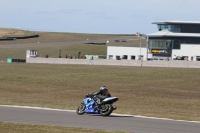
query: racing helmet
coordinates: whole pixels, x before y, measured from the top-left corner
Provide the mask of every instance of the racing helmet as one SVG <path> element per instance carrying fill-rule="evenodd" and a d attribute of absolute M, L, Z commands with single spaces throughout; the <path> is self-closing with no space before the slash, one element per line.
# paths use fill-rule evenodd
<path fill-rule="evenodd" d="M 101 86 L 103 87 L 100 87 L 101 92 L 102 91 L 106 91 L 107 90 L 106 86 Z"/>

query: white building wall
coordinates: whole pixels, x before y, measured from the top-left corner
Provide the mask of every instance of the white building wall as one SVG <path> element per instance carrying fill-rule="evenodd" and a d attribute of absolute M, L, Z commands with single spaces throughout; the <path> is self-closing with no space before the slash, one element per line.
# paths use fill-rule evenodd
<path fill-rule="evenodd" d="M 188 60 L 190 61 L 196 61 L 199 56 L 200 59 L 200 45 L 194 44 L 181 44 L 181 48 L 178 50 L 172 50 L 172 58 L 176 58 L 178 56 L 188 56 Z M 193 57 L 193 60 L 192 59 Z"/>
<path fill-rule="evenodd" d="M 33 58 L 37 57 L 38 53 L 37 50 L 26 50 L 26 58 L 33 57 Z"/>
<path fill-rule="evenodd" d="M 144 56 L 143 57 L 143 60 L 146 60 L 147 56 L 146 57 L 147 53 L 147 48 L 141 47 L 142 48 L 138 47 L 130 47 L 114 46 L 108 46 L 107 49 L 107 59 L 113 59 L 115 60 L 117 56 L 123 57 L 122 56 L 126 55 L 128 60 L 132 60 L 131 57 L 135 57 L 135 60 L 139 60 L 140 59 L 140 55 Z M 148 57 L 150 57 L 149 54 Z"/>

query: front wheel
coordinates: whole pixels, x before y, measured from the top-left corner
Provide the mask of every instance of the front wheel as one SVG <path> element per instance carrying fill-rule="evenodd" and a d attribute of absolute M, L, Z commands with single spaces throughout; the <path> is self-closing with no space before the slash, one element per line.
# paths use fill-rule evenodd
<path fill-rule="evenodd" d="M 110 104 L 106 104 L 101 106 L 103 107 L 100 109 L 100 114 L 103 116 L 108 116 L 112 113 L 113 109 L 112 105 Z"/>
<path fill-rule="evenodd" d="M 85 111 L 85 107 L 86 107 L 82 102 L 81 105 L 77 108 L 76 112 L 78 115 L 82 115 L 86 112 L 83 111 Z"/>

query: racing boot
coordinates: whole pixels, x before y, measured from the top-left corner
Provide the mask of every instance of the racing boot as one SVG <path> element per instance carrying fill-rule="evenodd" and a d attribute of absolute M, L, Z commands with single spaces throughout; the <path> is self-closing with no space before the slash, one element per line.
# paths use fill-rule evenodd
<path fill-rule="evenodd" d="M 113 110 L 116 110 L 118 108 L 114 106 L 113 105 Z"/>

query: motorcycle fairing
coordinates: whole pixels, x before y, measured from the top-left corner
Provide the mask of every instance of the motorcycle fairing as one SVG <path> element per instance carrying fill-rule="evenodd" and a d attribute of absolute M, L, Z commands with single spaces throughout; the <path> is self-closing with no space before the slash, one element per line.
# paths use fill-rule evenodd
<path fill-rule="evenodd" d="M 86 113 L 92 113 L 99 114 L 98 110 L 97 110 L 94 108 L 95 102 L 93 99 L 89 98 L 85 98 L 83 101 L 86 107 L 85 110 Z"/>
<path fill-rule="evenodd" d="M 117 99 L 117 97 L 111 97 L 104 99 L 103 102 L 105 102 Z"/>

